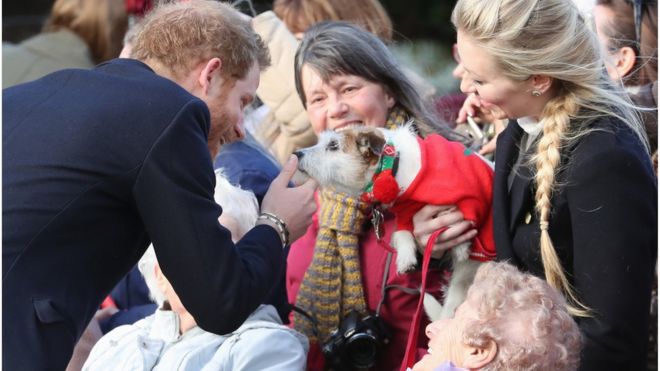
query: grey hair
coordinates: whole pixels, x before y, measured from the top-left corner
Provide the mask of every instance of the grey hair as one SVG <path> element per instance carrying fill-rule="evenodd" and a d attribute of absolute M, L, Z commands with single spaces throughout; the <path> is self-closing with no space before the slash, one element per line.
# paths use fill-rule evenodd
<path fill-rule="evenodd" d="M 239 231 L 232 231 L 233 237 L 236 240 L 240 239 L 244 234 L 255 226 L 259 211 L 259 206 L 256 198 L 253 192 L 242 189 L 238 186 L 233 186 L 225 176 L 222 168 L 216 170 L 216 184 L 214 196 L 216 203 L 220 205 L 223 209 L 223 214 L 227 214 L 236 220 Z"/>
<path fill-rule="evenodd" d="M 166 296 L 161 290 L 157 282 L 155 272 L 155 268 L 158 263 L 153 245 L 150 245 L 147 249 L 138 263 L 138 269 L 144 278 L 149 291 L 149 297 L 161 307 L 166 300 Z"/>
<path fill-rule="evenodd" d="M 259 210 L 259 206 L 256 197 L 251 191 L 245 190 L 231 184 L 224 175 L 222 168 L 216 171 L 216 185 L 214 195 L 215 200 L 223 209 L 223 214 L 227 214 L 236 220 L 238 229 L 237 231 L 232 231 L 232 237 L 236 240 L 240 239 L 245 233 L 255 226 Z M 138 263 L 138 268 L 144 278 L 148 288 L 150 298 L 161 307 L 167 298 L 158 285 L 154 269 L 158 263 L 155 251 L 153 245 L 150 245 Z"/>
<path fill-rule="evenodd" d="M 583 338 L 578 326 L 568 311 L 564 297 L 546 281 L 528 273 L 524 273 L 506 262 L 488 262 L 481 265 L 468 292 L 466 302 L 474 300 L 477 318 L 466 324 L 462 339 L 465 344 L 482 348 L 490 341 L 494 341 L 498 348 L 495 358 L 482 370 L 540 370 L 573 371 L 578 369 Z"/>
<path fill-rule="evenodd" d="M 463 139 L 456 135 L 446 124 L 442 123 L 424 106 L 422 97 L 404 73 L 397 60 L 388 48 L 379 38 L 356 25 L 342 21 L 329 21 L 315 24 L 307 30 L 295 56 L 295 83 L 298 94 L 305 108 L 307 104 L 301 80 L 301 72 L 303 65 L 307 65 L 314 69 L 326 83 L 335 75 L 353 75 L 381 85 L 396 101 L 398 106 L 405 110 L 416 122 L 422 134 L 436 132 L 450 139 L 458 140 Z"/>

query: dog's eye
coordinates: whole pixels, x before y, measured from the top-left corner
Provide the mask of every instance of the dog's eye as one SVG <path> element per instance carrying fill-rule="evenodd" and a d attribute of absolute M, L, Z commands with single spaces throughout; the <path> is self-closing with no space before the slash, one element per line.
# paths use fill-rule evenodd
<path fill-rule="evenodd" d="M 339 148 L 339 143 L 335 140 L 331 140 L 327 145 L 327 147 L 326 147 L 328 151 L 337 151 Z"/>

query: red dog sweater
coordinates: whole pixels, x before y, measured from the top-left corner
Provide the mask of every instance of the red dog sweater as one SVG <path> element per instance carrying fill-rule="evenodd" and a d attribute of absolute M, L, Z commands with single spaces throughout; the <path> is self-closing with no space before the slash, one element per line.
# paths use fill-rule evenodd
<path fill-rule="evenodd" d="M 473 242 L 470 254 L 471 259 L 482 261 L 494 260 L 496 254 L 494 245 L 492 216 L 492 192 L 494 173 L 491 167 L 469 149 L 456 142 L 452 142 L 437 134 L 433 134 L 424 139 L 418 138 L 421 156 L 421 169 L 404 193 L 396 199 L 390 209 L 397 218 L 397 230 L 413 230 L 412 218 L 417 211 L 427 204 L 444 205 L 456 205 L 461 211 L 466 219 L 474 222 L 478 233 Z M 391 175 L 381 173 L 376 175 L 373 184 L 373 195 L 390 195 L 393 189 L 399 190 L 396 184 L 378 179 L 379 175 L 385 179 L 390 179 Z M 379 200 L 375 197 L 377 201 L 387 204 L 393 200 Z M 385 186 L 388 189 L 377 189 Z"/>

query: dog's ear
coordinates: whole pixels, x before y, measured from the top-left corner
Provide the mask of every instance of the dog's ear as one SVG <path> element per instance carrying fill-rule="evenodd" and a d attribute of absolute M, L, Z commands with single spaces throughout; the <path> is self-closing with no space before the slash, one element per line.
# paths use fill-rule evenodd
<path fill-rule="evenodd" d="M 385 144 L 385 140 L 382 134 L 378 131 L 368 131 L 359 133 L 357 137 L 357 142 L 358 148 L 363 157 L 370 162 L 377 162 L 382 152 L 383 148 Z"/>

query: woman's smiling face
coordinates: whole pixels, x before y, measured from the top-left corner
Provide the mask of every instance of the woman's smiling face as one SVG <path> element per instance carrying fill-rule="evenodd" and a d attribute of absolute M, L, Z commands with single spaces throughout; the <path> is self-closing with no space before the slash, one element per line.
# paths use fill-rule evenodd
<path fill-rule="evenodd" d="M 306 109 L 313 129 L 317 134 L 326 130 L 333 130 L 350 125 L 364 125 L 380 127 L 384 126 L 388 118 L 389 110 L 395 105 L 395 99 L 379 84 L 371 82 L 359 76 L 353 75 L 334 75 L 326 83 L 313 68 L 304 64 L 301 71 L 301 80 L 306 102 Z"/>
<path fill-rule="evenodd" d="M 464 72 L 462 76 L 461 89 L 466 94 L 472 93 L 479 97 L 481 105 L 485 108 L 490 110 L 494 105 L 504 112 L 508 118 L 514 119 L 527 116 L 538 116 L 541 112 L 531 93 L 533 88 L 531 79 L 518 81 L 505 77 L 503 72 L 499 69 L 494 57 L 485 52 L 470 36 L 459 30 L 457 34 L 457 47 Z"/>

